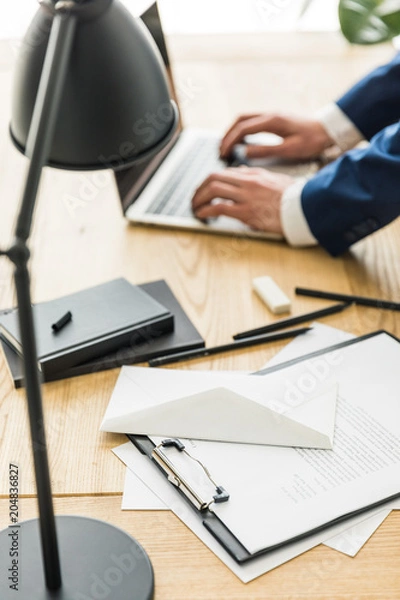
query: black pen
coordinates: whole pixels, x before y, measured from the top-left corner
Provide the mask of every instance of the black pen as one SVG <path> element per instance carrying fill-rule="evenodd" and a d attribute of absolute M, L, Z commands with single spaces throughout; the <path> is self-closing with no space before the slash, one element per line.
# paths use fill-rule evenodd
<path fill-rule="evenodd" d="M 237 340 L 283 329 L 284 328 L 302 323 L 313 319 L 317 319 L 326 316 L 342 311 L 350 306 L 353 303 L 341 303 L 330 306 L 324 309 L 319 310 L 285 319 L 281 319 L 267 325 L 233 335 L 233 339 Z"/>
<path fill-rule="evenodd" d="M 165 364 L 184 361 L 196 358 L 205 357 L 215 354 L 227 351 L 235 350 L 256 345 L 280 340 L 296 336 L 305 333 L 311 329 L 311 327 L 294 329 L 272 334 L 256 336 L 239 340 L 239 341 L 218 346 L 207 348 L 195 349 L 168 355 L 158 357 L 149 360 L 149 366 L 152 367 L 161 366 Z"/>
<path fill-rule="evenodd" d="M 366 297 L 329 292 L 322 291 L 305 288 L 295 287 L 295 294 L 311 297 L 354 303 L 354 304 L 384 309 L 400 311 L 400 303 Z"/>
<path fill-rule="evenodd" d="M 72 313 L 69 311 L 61 317 L 58 321 L 51 325 L 54 333 L 58 333 L 66 325 L 72 320 Z"/>

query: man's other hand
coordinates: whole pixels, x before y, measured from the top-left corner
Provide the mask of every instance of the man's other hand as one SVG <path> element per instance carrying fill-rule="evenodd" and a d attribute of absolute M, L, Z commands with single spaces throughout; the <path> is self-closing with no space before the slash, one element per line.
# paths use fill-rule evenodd
<path fill-rule="evenodd" d="M 277 114 L 249 114 L 238 117 L 223 138 L 220 147 L 221 158 L 228 159 L 234 146 L 238 143 L 242 143 L 247 135 L 263 132 L 272 133 L 282 138 L 281 143 L 268 145 L 247 144 L 246 149 L 246 155 L 248 159 L 274 157 L 295 160 L 302 160 L 314 158 L 320 154 L 334 143 L 320 121 Z"/>

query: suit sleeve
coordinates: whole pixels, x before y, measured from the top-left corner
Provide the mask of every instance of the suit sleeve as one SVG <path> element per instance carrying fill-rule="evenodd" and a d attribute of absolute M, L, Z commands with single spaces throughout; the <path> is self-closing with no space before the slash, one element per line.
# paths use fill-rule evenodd
<path fill-rule="evenodd" d="M 367 148 L 351 150 L 334 162 L 324 168 L 305 184 L 301 197 L 302 208 L 311 232 L 321 245 L 333 256 L 339 255 L 354 243 L 391 222 L 400 215 L 400 124 L 397 123 L 386 128 L 374 137 Z"/>
<path fill-rule="evenodd" d="M 400 118 L 400 52 L 392 61 L 376 69 L 362 79 L 336 102 L 339 107 L 355 125 L 368 141 L 377 133 L 389 125 L 397 122 Z"/>

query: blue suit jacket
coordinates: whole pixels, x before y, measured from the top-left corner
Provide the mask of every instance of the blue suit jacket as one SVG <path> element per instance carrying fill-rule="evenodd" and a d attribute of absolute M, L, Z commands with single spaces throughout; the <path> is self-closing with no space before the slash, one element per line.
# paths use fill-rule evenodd
<path fill-rule="evenodd" d="M 337 103 L 342 110 L 371 143 L 367 148 L 351 150 L 334 162 L 324 168 L 305 184 L 301 198 L 304 213 L 312 233 L 323 247 L 333 256 L 337 256 L 355 242 L 386 225 L 400 215 L 400 53 L 389 63 L 375 70 L 349 90 Z"/>

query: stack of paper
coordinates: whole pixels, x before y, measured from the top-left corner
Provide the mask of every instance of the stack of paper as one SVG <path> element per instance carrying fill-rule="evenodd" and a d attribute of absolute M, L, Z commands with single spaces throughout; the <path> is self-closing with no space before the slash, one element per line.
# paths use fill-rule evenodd
<path fill-rule="evenodd" d="M 146 457 L 141 455 L 132 444 L 128 443 L 115 450 L 116 454 L 129 466 L 126 481 L 123 508 L 166 507 L 171 509 L 244 581 L 248 581 L 284 562 L 313 546 L 324 541 L 332 547 L 350 554 L 354 555 L 388 513 L 386 505 L 384 511 L 375 511 L 373 519 L 366 519 L 366 515 L 362 515 L 328 530 L 255 559 L 244 565 L 238 565 L 222 548 L 205 528 L 186 503 L 176 492 L 163 475 L 158 472 Z M 324 398 L 324 392 L 329 399 L 324 401 L 328 406 L 332 406 L 333 388 L 329 375 L 323 376 L 322 369 L 319 376 L 321 380 L 314 390 L 314 394 L 305 394 L 306 400 L 304 406 L 308 405 L 314 409 L 307 416 L 307 410 L 303 407 L 304 413 L 299 420 L 299 410 L 288 410 L 281 417 L 283 425 L 280 430 L 281 441 L 290 432 L 292 445 L 297 445 L 294 436 L 303 435 L 303 442 L 318 439 L 320 444 L 322 431 L 325 435 L 325 442 L 331 439 L 319 418 L 317 427 L 310 427 L 310 421 L 307 417 L 315 416 L 318 412 L 318 398 Z M 170 387 L 166 402 L 161 403 L 151 394 L 154 390 L 147 379 L 139 373 L 140 401 L 134 410 L 129 410 L 129 422 L 135 428 L 135 418 L 139 417 L 138 422 L 146 416 L 146 427 L 160 424 L 155 417 L 160 407 L 167 405 L 174 408 L 176 403 L 182 416 L 183 399 L 191 399 L 192 405 L 197 407 L 196 394 L 188 393 L 187 380 L 179 390 Z M 250 389 L 244 385 L 249 376 L 229 374 L 216 374 L 215 381 L 219 380 L 220 390 L 227 390 L 229 401 L 240 399 L 239 403 L 238 422 L 242 418 L 243 401 L 257 404 L 256 410 L 264 410 L 263 417 L 267 416 L 266 422 L 271 424 L 278 414 L 276 398 L 282 398 L 282 394 L 262 399 L 259 381 Z M 316 325 L 307 341 L 304 336 L 295 340 L 274 360 L 274 364 L 296 356 L 296 345 L 300 355 L 341 341 L 347 335 L 322 325 Z M 246 540 L 246 546 L 256 549 L 264 538 L 256 539 L 261 527 L 249 527 L 249 518 L 240 523 L 233 517 L 232 528 L 238 527 L 238 537 Z M 246 464 L 246 457 L 259 455 L 263 447 L 233 445 L 239 452 L 229 450 L 229 457 L 234 456 L 234 466 L 239 474 Z M 117 409 L 116 398 L 121 400 L 124 385 L 129 383 L 122 377 L 123 387 L 119 389 L 105 417 L 104 424 L 111 423 L 110 418 L 123 418 L 122 401 Z M 293 487 L 285 490 L 285 494 L 299 497 L 310 492 L 307 488 L 307 481 L 292 480 Z M 224 468 L 220 473 L 225 473 L 233 497 L 236 501 L 240 494 L 240 490 L 235 488 L 235 470 L 230 478 L 225 459 Z M 211 458 L 206 454 L 212 447 L 213 442 L 197 442 L 191 446 L 198 448 L 202 458 Z M 219 514 L 229 521 L 229 512 L 234 516 L 234 503 L 218 506 Z M 266 459 L 276 456 L 280 461 L 286 450 L 283 448 L 266 448 Z M 203 373 L 203 388 L 196 388 L 198 393 L 208 395 L 212 389 L 204 383 L 208 378 Z M 219 409 L 226 411 L 219 415 L 221 419 L 227 411 L 226 395 L 222 394 L 224 400 L 219 402 Z M 268 391 L 274 393 L 274 378 L 269 377 Z M 219 444 L 218 451 L 224 461 L 224 454 L 220 452 L 221 448 L 233 446 L 230 444 Z M 145 402 L 150 403 L 151 410 L 143 416 Z M 161 435 L 176 435 L 165 430 L 157 432 Z M 256 477 L 256 473 L 251 476 L 247 473 L 247 480 L 252 481 Z M 276 438 L 269 438 L 270 442 L 279 444 Z M 277 528 L 277 536 L 281 533 L 282 525 Z M 211 402 L 207 407 L 212 413 L 213 407 Z M 251 376 L 250 379 L 259 380 L 264 378 Z M 356 528 L 349 529 L 349 524 L 356 524 Z M 270 437 L 273 430 L 267 428 L 267 432 Z M 254 439 L 246 439 L 247 443 L 254 443 Z M 204 418 L 208 413 L 197 413 Z M 306 454 L 319 451 L 305 450 Z M 214 462 L 214 466 L 218 473 L 218 464 Z M 331 447 L 322 443 L 319 447 Z M 127 420 L 122 431 L 126 431 Z M 332 426 L 332 412 L 329 421 Z M 191 426 L 196 425 L 188 419 Z M 335 533 L 339 535 L 330 540 Z M 152 435 L 153 441 L 159 441 Z M 163 393 L 164 401 L 167 394 Z M 394 507 L 399 503 L 395 500 Z M 289 398 L 294 399 L 293 393 Z M 110 413 L 111 406 L 115 407 Z M 154 371 L 144 370 L 149 373 Z"/>

